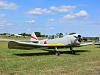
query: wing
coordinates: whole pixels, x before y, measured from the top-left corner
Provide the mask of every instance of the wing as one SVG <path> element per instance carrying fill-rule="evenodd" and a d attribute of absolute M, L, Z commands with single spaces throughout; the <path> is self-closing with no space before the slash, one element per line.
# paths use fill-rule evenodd
<path fill-rule="evenodd" d="M 34 43 L 30 41 L 31 42 L 28 42 L 24 41 L 26 42 L 22 41 L 23 42 L 19 41 L 9 41 L 8 44 L 8 48 L 11 49 L 30 49 L 34 48 L 47 47 L 64 47 L 66 45 L 62 44 L 44 44 Z"/>
<path fill-rule="evenodd" d="M 38 47 L 38 48 L 41 47 L 47 47 L 47 45 L 43 44 L 39 44 L 31 42 L 25 42 L 21 41 L 23 42 L 19 41 L 9 41 L 8 44 L 8 48 L 11 49 L 30 49 Z"/>
<path fill-rule="evenodd" d="M 84 42 L 79 45 L 81 46 L 85 46 L 92 45 L 94 43 L 92 42 Z"/>

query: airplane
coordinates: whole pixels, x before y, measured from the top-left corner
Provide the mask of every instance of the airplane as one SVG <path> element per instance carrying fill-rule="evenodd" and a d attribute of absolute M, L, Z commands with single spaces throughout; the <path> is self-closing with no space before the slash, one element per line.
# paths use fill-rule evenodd
<path fill-rule="evenodd" d="M 71 51 L 72 54 L 75 54 L 75 50 L 74 52 L 73 47 L 80 46 L 81 41 L 82 39 L 81 35 L 77 34 L 67 35 L 61 38 L 49 39 L 39 40 L 36 36 L 34 32 L 33 32 L 31 36 L 31 40 L 29 41 L 14 41 L 16 40 L 10 41 L 8 43 L 8 48 L 11 49 L 28 49 L 39 48 L 43 47 L 42 48 L 46 47 L 47 48 L 54 49 L 52 50 L 56 53 L 55 54 L 59 56 L 60 54 L 59 50 L 57 49 L 60 48 L 65 47 L 69 47 Z"/>

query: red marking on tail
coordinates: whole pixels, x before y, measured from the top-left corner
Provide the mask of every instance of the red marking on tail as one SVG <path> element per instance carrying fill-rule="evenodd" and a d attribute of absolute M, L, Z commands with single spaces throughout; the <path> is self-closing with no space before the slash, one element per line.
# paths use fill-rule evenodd
<path fill-rule="evenodd" d="M 33 36 L 30 37 L 36 40 L 37 40 L 39 39 Z"/>

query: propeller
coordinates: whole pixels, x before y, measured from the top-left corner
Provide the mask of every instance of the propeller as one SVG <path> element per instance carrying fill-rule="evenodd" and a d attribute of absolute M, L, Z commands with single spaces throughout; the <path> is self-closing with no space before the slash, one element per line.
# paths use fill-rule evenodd
<path fill-rule="evenodd" d="M 82 40 L 81 35 L 78 35 L 78 41 L 81 42 Z"/>

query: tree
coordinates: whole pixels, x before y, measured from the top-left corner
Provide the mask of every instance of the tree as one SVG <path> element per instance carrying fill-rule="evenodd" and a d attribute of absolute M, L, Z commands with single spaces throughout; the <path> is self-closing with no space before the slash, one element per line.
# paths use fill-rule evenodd
<path fill-rule="evenodd" d="M 37 37 L 41 37 L 41 32 L 34 32 Z"/>
<path fill-rule="evenodd" d="M 63 37 L 63 33 L 59 33 L 59 38 Z"/>
<path fill-rule="evenodd" d="M 58 33 L 55 35 L 59 38 L 63 37 L 63 33 Z"/>

